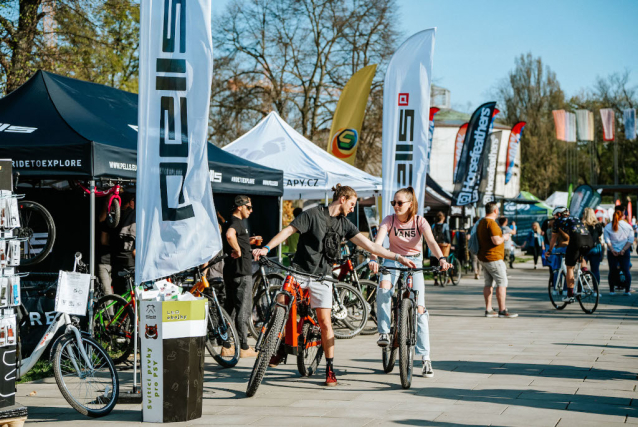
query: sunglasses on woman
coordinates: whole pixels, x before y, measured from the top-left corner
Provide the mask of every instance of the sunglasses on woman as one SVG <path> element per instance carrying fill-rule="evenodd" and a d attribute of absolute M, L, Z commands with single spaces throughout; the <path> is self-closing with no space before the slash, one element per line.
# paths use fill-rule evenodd
<path fill-rule="evenodd" d="M 390 202 L 393 207 L 395 206 L 402 207 L 403 205 L 404 204 L 408 204 L 412 202 L 410 201 L 405 201 L 407 202 L 401 201 L 394 201 L 394 200 Z"/>

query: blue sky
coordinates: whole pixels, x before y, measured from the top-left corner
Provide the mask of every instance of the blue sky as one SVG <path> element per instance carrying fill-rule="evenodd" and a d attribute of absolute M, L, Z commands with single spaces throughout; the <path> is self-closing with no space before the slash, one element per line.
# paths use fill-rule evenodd
<path fill-rule="evenodd" d="M 638 84 L 638 0 L 537 0 L 531 1 L 509 0 L 397 0 L 400 7 L 398 28 L 404 33 L 404 38 L 422 29 L 437 27 L 434 58 L 434 82 L 450 90 L 452 106 L 467 112 L 488 99 L 495 86 L 514 66 L 514 58 L 528 52 L 540 57 L 556 74 L 563 89 L 569 97 L 593 85 L 597 77 L 627 69 L 631 70 L 631 84 Z M 228 0 L 212 0 L 214 12 L 227 4 Z"/>

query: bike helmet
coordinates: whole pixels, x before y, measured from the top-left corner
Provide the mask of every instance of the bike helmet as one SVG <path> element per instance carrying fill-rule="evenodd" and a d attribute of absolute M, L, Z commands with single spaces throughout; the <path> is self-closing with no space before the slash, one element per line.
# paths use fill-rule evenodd
<path fill-rule="evenodd" d="M 553 213 L 554 216 L 562 213 L 568 210 L 566 207 L 562 206 L 556 206 L 558 207 L 554 208 Z"/>

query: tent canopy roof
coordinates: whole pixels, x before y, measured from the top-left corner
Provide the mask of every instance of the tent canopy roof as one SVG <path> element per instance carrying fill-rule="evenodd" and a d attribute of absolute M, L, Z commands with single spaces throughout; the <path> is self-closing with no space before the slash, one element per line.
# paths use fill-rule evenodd
<path fill-rule="evenodd" d="M 16 170 L 24 177 L 43 179 L 63 178 L 80 179 L 96 178 L 135 179 L 137 167 L 137 139 L 138 95 L 98 84 L 82 81 L 42 71 L 38 72 L 22 86 L 0 100 L 0 157 L 12 159 Z M 268 168 L 246 161 L 209 145 L 209 166 L 219 173 L 217 182 L 211 175 L 214 192 L 244 192 L 248 194 L 281 195 L 283 175 L 281 171 Z"/>
<path fill-rule="evenodd" d="M 226 151 L 265 166 L 284 169 L 284 198 L 289 199 L 323 199 L 326 193 L 332 194 L 331 188 L 338 183 L 353 187 L 360 196 L 369 196 L 381 189 L 381 178 L 370 175 L 338 159 L 308 140 L 289 125 L 275 112 L 271 112 L 251 130 L 224 148 Z"/>

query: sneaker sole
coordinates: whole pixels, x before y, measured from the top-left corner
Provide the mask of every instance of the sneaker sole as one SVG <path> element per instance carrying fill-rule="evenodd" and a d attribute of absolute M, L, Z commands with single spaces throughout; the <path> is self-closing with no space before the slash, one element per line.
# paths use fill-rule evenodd
<path fill-rule="evenodd" d="M 389 341 L 388 343 L 381 343 L 377 342 L 377 344 L 379 347 L 384 348 L 388 346 L 389 345 Z"/>
<path fill-rule="evenodd" d="M 497 316 L 500 318 L 516 318 L 519 316 L 517 315 L 510 315 L 508 316 L 502 315 Z"/>
<path fill-rule="evenodd" d="M 426 378 L 433 378 L 434 376 L 434 374 L 432 373 L 430 374 L 423 374 L 423 377 Z"/>
<path fill-rule="evenodd" d="M 486 318 L 494 318 L 499 317 L 498 315 L 494 314 L 495 315 L 489 314 L 491 315 L 485 315 Z"/>
<path fill-rule="evenodd" d="M 338 382 L 334 382 L 336 383 L 325 383 L 325 386 L 328 387 L 333 387 L 338 385 Z"/>

